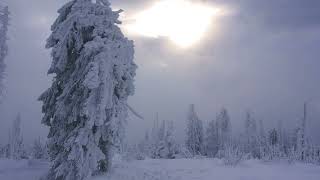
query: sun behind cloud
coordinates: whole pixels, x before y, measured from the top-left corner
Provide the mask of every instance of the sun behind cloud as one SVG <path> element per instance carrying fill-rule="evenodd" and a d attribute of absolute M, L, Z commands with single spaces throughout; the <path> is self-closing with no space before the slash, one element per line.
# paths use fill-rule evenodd
<path fill-rule="evenodd" d="M 190 1 L 184 0 L 163 0 L 156 3 L 152 6 L 140 12 L 132 17 L 133 23 L 126 26 L 127 32 L 153 38 L 167 37 L 177 45 L 181 47 L 189 47 L 196 43 L 200 41 L 209 28 L 212 23 L 214 17 L 218 14 L 220 10 L 200 3 L 195 3 Z"/>

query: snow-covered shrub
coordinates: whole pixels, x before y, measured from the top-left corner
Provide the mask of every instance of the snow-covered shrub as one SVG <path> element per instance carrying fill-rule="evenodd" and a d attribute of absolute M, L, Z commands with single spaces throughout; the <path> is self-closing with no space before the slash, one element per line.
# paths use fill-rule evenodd
<path fill-rule="evenodd" d="M 231 166 L 235 166 L 244 161 L 248 159 L 250 155 L 243 152 L 237 147 L 232 145 L 226 145 L 221 153 L 223 157 L 222 159 L 224 164 L 224 165 Z"/>
<path fill-rule="evenodd" d="M 176 157 L 183 158 L 188 158 L 188 159 L 193 157 L 193 155 L 189 150 L 189 149 L 184 146 L 181 146 L 180 149 L 180 153 L 176 155 L 178 156 Z"/>
<path fill-rule="evenodd" d="M 165 122 L 167 121 L 162 121 L 160 127 L 159 125 L 158 116 L 157 118 L 154 122 L 154 125 L 151 131 L 151 135 L 147 132 L 143 140 L 137 146 L 141 155 L 154 159 L 175 159 L 177 154 L 179 153 L 179 147 L 177 143 L 176 142 L 174 135 L 174 129 L 173 122 L 171 121 Z"/>
<path fill-rule="evenodd" d="M 126 143 L 125 148 L 119 153 L 117 153 L 117 155 L 122 157 L 120 158 L 125 161 L 140 160 L 144 160 L 145 158 L 144 152 L 140 151 L 139 146 L 138 144 L 130 144 Z"/>
<path fill-rule="evenodd" d="M 287 159 L 290 164 L 291 164 L 297 161 L 298 157 L 296 152 L 294 148 L 291 148 L 291 150 L 289 152 Z"/>
<path fill-rule="evenodd" d="M 40 138 L 38 138 L 38 139 L 34 141 L 32 149 L 32 154 L 31 154 L 33 159 L 47 159 L 48 157 L 47 146 L 41 142 Z"/>
<path fill-rule="evenodd" d="M 142 160 L 146 159 L 147 155 L 146 154 L 141 148 L 139 145 L 134 145 L 131 150 L 131 153 L 130 153 L 133 159 L 138 160 Z"/>

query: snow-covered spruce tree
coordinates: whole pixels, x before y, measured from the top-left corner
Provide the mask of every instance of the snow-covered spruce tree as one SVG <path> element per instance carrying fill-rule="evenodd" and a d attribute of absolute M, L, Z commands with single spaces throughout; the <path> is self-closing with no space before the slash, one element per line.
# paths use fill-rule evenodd
<path fill-rule="evenodd" d="M 159 158 L 158 155 L 157 151 L 158 149 L 158 145 L 160 141 L 159 132 L 159 121 L 158 112 L 155 117 L 155 119 L 153 123 L 153 126 L 151 130 L 151 136 L 149 137 L 150 139 L 150 145 L 149 143 L 150 147 L 148 154 L 150 157 L 154 159 Z"/>
<path fill-rule="evenodd" d="M 245 124 L 244 145 L 244 152 L 247 153 L 251 153 L 251 155 L 255 158 L 259 158 L 260 156 L 260 150 L 258 144 L 258 137 L 256 120 L 253 117 L 252 113 L 248 112 L 246 114 Z"/>
<path fill-rule="evenodd" d="M 206 148 L 206 152 L 207 156 L 211 157 L 215 157 L 219 150 L 219 146 L 218 131 L 215 120 L 211 120 L 213 121 L 210 121 L 206 130 L 206 136 L 205 140 Z"/>
<path fill-rule="evenodd" d="M 13 125 L 11 130 L 9 134 L 9 158 L 14 159 L 19 159 L 23 158 L 24 154 L 23 145 L 23 138 L 21 132 L 21 117 L 19 113 L 16 118 L 13 122 Z"/>
<path fill-rule="evenodd" d="M 168 126 L 166 126 L 166 122 L 163 120 L 159 129 L 159 141 L 157 147 L 157 154 L 158 158 L 167 159 L 169 158 L 169 151 L 168 142 L 168 138 L 171 138 L 173 132 L 170 132 L 167 135 L 168 131 Z M 173 131 L 173 129 L 171 130 Z M 171 140 L 173 140 L 172 138 Z"/>
<path fill-rule="evenodd" d="M 141 159 L 144 159 L 146 157 L 151 157 L 151 145 L 152 141 L 151 143 L 149 136 L 149 132 L 147 131 L 146 130 L 145 135 L 143 139 L 138 145 L 138 151 L 140 151 L 135 153 L 138 153 L 140 157 L 141 156 L 140 160 Z"/>
<path fill-rule="evenodd" d="M 263 120 L 260 120 L 259 123 L 259 129 L 258 142 L 259 146 L 260 156 L 261 159 L 265 159 L 266 160 L 268 153 L 268 144 L 267 137 L 264 126 Z"/>
<path fill-rule="evenodd" d="M 160 138 L 157 138 L 161 141 L 163 141 L 165 137 L 166 127 L 166 123 L 163 119 L 161 122 L 161 124 L 158 130 L 158 137 Z"/>
<path fill-rule="evenodd" d="M 165 132 L 166 128 L 165 125 L 165 121 L 161 121 L 161 125 L 159 126 L 158 114 L 157 117 L 154 123 L 155 124 L 152 130 L 153 136 L 152 134 L 153 141 L 152 139 L 151 157 L 157 159 L 162 158 L 166 158 L 166 157 L 168 153 L 166 146 L 165 137 Z"/>
<path fill-rule="evenodd" d="M 263 120 L 260 120 L 259 123 L 259 135 L 261 138 L 262 136 L 264 140 L 266 138 L 266 134 L 264 126 L 264 124 Z"/>
<path fill-rule="evenodd" d="M 195 111 L 195 107 L 192 103 L 190 106 L 189 112 L 187 118 L 187 125 L 186 136 L 187 134 L 186 143 L 186 147 L 190 152 L 193 156 L 198 155 L 203 155 L 204 145 L 204 137 L 203 126 L 202 122 Z"/>
<path fill-rule="evenodd" d="M 279 133 L 274 127 L 273 129 L 269 131 L 268 136 L 269 154 L 268 152 L 269 160 L 272 160 L 277 159 L 281 157 L 280 146 L 280 138 Z"/>
<path fill-rule="evenodd" d="M 153 126 L 151 131 L 150 144 L 149 143 L 150 148 L 149 150 L 150 152 L 148 153 L 151 158 L 155 159 L 164 158 L 163 156 L 162 158 L 161 151 L 165 151 L 165 121 L 161 121 L 161 125 L 159 125 L 159 116 L 157 112 L 156 114 Z M 162 153 L 163 155 L 163 152 Z"/>
<path fill-rule="evenodd" d="M 5 66 L 6 68 L 5 61 L 5 57 L 6 57 L 8 52 L 8 48 L 6 43 L 7 39 L 7 35 L 9 20 L 9 11 L 7 6 L 5 7 L 1 7 L 0 5 L 0 103 L 4 92 L 4 81 L 3 83 L 5 76 Z"/>
<path fill-rule="evenodd" d="M 288 156 L 290 151 L 291 146 L 290 141 L 290 140 L 287 129 L 283 128 L 282 121 L 280 121 L 282 120 L 278 121 L 278 125 L 277 130 L 279 134 L 278 133 L 279 137 L 279 146 L 282 156 Z"/>
<path fill-rule="evenodd" d="M 218 115 L 217 116 L 216 124 L 218 136 L 219 146 L 219 150 L 223 150 L 226 144 L 230 143 L 231 139 L 231 125 L 230 118 L 226 109 L 224 108 L 222 108 L 222 109 Z"/>
<path fill-rule="evenodd" d="M 121 145 L 127 114 L 127 97 L 134 94 L 133 80 L 135 75 L 136 67 L 133 61 L 134 53 L 133 42 L 125 38 L 117 24 L 121 24 L 118 18 L 121 11 L 113 12 L 107 0 L 73 0 L 64 5 L 59 11 L 59 16 L 51 27 L 52 33 L 47 42 L 46 48 L 52 48 L 53 61 L 48 73 L 55 75 L 52 86 L 40 96 L 39 100 L 43 102 L 42 110 L 44 114 L 42 123 L 50 127 L 48 138 L 49 154 L 53 164 L 47 175 L 46 180 L 82 180 L 97 173 L 108 172 L 111 163 L 112 151 Z"/>
<path fill-rule="evenodd" d="M 150 154 L 150 147 L 151 149 L 150 143 L 151 145 L 150 140 L 150 136 L 148 131 L 146 131 L 145 134 L 144 138 L 143 142 L 144 140 L 143 145 L 143 150 L 146 156 L 149 156 Z"/>
<path fill-rule="evenodd" d="M 156 148 L 151 147 L 154 146 L 152 145 L 156 146 L 156 144 L 154 144 L 152 136 L 150 139 L 149 132 L 147 131 L 146 130 L 144 138 L 138 143 L 136 147 L 137 151 L 135 152 L 133 152 L 135 157 L 133 158 L 140 160 L 142 160 L 146 158 L 147 157 L 151 158 L 156 158 L 155 155 Z M 135 148 L 134 146 L 133 148 Z"/>
<path fill-rule="evenodd" d="M 159 137 L 159 116 L 157 112 L 154 120 L 153 125 L 153 126 L 151 130 L 151 137 L 150 137 L 155 145 L 157 142 L 157 140 L 158 142 L 160 138 Z M 152 148 L 154 148 L 153 146 Z"/>
<path fill-rule="evenodd" d="M 306 142 L 307 141 L 306 136 L 306 130 L 307 112 L 307 105 L 305 102 L 304 107 L 303 116 L 300 122 L 299 123 L 298 128 L 296 130 L 296 149 L 298 156 L 298 160 L 303 161 L 305 161 L 306 157 L 306 153 L 307 149 Z"/>
<path fill-rule="evenodd" d="M 173 121 L 170 121 L 166 124 L 168 124 L 166 128 L 165 142 L 167 151 L 166 158 L 169 159 L 174 159 L 179 152 L 178 144 L 177 144 L 175 139 L 174 136 L 174 131 L 175 133 Z"/>

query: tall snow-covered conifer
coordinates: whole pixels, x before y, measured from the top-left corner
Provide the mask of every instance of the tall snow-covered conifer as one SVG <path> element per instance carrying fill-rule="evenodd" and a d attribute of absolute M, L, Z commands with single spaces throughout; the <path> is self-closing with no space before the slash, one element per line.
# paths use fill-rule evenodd
<path fill-rule="evenodd" d="M 55 75 L 52 86 L 38 98 L 43 102 L 42 110 L 44 114 L 42 123 L 50 127 L 48 145 L 52 166 L 45 180 L 82 180 L 97 173 L 108 172 L 111 161 L 112 151 L 120 146 L 127 115 L 127 97 L 134 94 L 133 82 L 137 65 L 133 62 L 134 54 L 133 42 L 125 38 L 117 24 L 121 24 L 118 19 L 120 11 L 112 11 L 110 4 L 107 0 L 72 0 L 63 6 L 59 11 L 59 16 L 51 27 L 52 33 L 47 42 L 46 48 L 52 48 L 53 61 L 48 73 Z"/>
<path fill-rule="evenodd" d="M 218 115 L 217 116 L 216 124 L 219 141 L 220 150 L 221 149 L 223 149 L 225 145 L 231 141 L 231 125 L 230 118 L 228 114 L 228 111 L 224 108 L 222 108 L 222 109 Z"/>
<path fill-rule="evenodd" d="M 307 144 L 306 131 L 307 113 L 307 103 L 304 103 L 304 107 L 303 116 L 296 131 L 297 131 L 296 137 L 296 149 L 298 156 L 299 160 L 304 161 L 306 158 L 306 151 Z"/>
<path fill-rule="evenodd" d="M 258 144 L 258 136 L 257 125 L 256 121 L 253 116 L 251 112 L 248 111 L 246 114 L 245 125 L 245 137 L 244 135 L 245 144 L 244 151 L 247 153 L 251 153 L 252 156 L 255 157 L 255 158 L 260 156 L 260 150 Z"/>
<path fill-rule="evenodd" d="M 174 130 L 174 125 L 173 121 L 169 121 L 166 129 L 166 133 L 165 140 L 167 151 L 168 152 L 165 158 L 174 159 L 176 154 L 177 154 L 179 150 L 178 149 L 178 145 L 174 137 L 175 129 Z"/>
<path fill-rule="evenodd" d="M 190 106 L 189 112 L 187 118 L 187 133 L 186 146 L 187 148 L 193 156 L 195 155 L 199 155 L 203 154 L 204 146 L 204 137 L 203 126 L 202 122 L 199 118 L 196 112 L 195 113 L 195 108 L 193 104 Z"/>
<path fill-rule="evenodd" d="M 5 76 L 5 66 L 6 68 L 5 61 L 5 57 L 6 57 L 8 52 L 8 48 L 6 43 L 7 39 L 7 35 L 9 20 L 9 11 L 7 6 L 5 7 L 1 7 L 0 5 L 0 102 L 4 92 L 4 81 L 3 83 Z"/>
<path fill-rule="evenodd" d="M 21 116 L 19 113 L 16 118 L 13 122 L 13 125 L 9 135 L 9 158 L 17 159 L 21 159 L 23 155 L 23 138 L 21 132 Z"/>
<path fill-rule="evenodd" d="M 260 153 L 260 158 L 265 158 L 267 156 L 268 146 L 267 136 L 265 131 L 264 124 L 263 120 L 261 120 L 259 121 L 259 125 L 258 142 L 260 151 L 259 155 Z"/>
<path fill-rule="evenodd" d="M 216 125 L 216 121 L 215 120 L 211 120 L 213 121 L 210 121 L 206 130 L 206 154 L 210 157 L 215 157 L 219 150 L 219 142 L 218 133 L 218 129 Z"/>

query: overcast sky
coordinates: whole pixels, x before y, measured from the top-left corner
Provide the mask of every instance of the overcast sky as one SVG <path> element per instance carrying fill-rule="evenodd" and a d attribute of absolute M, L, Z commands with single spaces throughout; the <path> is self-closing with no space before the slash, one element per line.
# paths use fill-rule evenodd
<path fill-rule="evenodd" d="M 166 38 L 152 39 L 129 35 L 135 42 L 135 61 L 139 66 L 136 79 L 136 95 L 130 98 L 130 104 L 145 117 L 145 121 L 130 117 L 129 122 L 129 133 L 132 137 L 141 136 L 147 126 L 151 126 L 155 112 L 159 112 L 161 120 L 174 120 L 179 128 L 179 136 L 182 138 L 188 105 L 194 103 L 199 113 L 200 118 L 206 122 L 214 118 L 216 114 L 222 107 L 226 107 L 230 113 L 234 129 L 241 130 L 244 119 L 244 112 L 248 110 L 253 111 L 257 120 L 263 119 L 267 125 L 275 125 L 280 119 L 289 127 L 293 127 L 302 116 L 303 101 L 309 101 L 309 128 L 311 133 L 319 142 L 320 134 L 318 130 L 320 126 L 320 85 L 319 81 L 320 73 L 320 0 L 270 0 L 266 1 L 250 0 L 197 0 L 204 3 L 227 8 L 228 12 L 218 19 L 209 32 L 198 46 L 184 50 L 175 47 Z M 11 23 L 9 35 L 9 55 L 7 59 L 7 93 L 4 101 L 0 108 L 0 144 L 5 143 L 11 123 L 19 111 L 23 117 L 23 132 L 26 140 L 30 141 L 38 136 L 46 137 L 47 129 L 41 124 L 41 103 L 37 101 L 38 96 L 49 87 L 52 77 L 46 75 L 51 61 L 49 50 L 44 49 L 45 40 L 50 35 L 50 26 L 57 16 L 56 10 L 64 4 L 67 0 L 3 0 L 9 6 L 11 13 Z M 150 0 L 111 0 L 113 8 L 123 8 L 127 17 L 142 10 L 154 2 Z"/>

